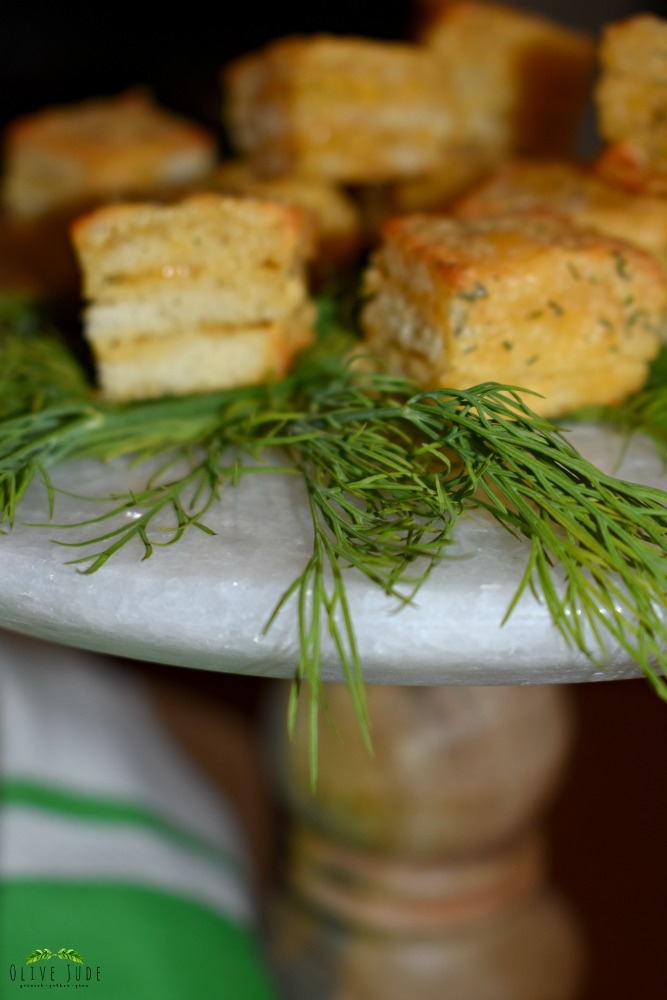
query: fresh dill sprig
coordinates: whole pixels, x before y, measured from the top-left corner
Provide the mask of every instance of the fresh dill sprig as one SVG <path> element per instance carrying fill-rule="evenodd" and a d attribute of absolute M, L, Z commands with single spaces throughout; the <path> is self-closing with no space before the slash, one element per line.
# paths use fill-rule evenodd
<path fill-rule="evenodd" d="M 545 603 L 557 628 L 568 642 L 602 666 L 609 640 L 616 641 L 641 668 L 662 698 L 667 698 L 667 625 L 665 621 L 667 494 L 657 489 L 618 481 L 582 458 L 556 427 L 530 410 L 523 391 L 491 382 L 464 390 L 417 391 L 411 383 L 344 360 L 352 341 L 330 313 L 321 342 L 303 356 L 287 378 L 275 384 L 191 397 L 114 406 L 97 401 L 89 390 L 69 390 L 66 376 L 55 399 L 21 390 L 33 405 L 0 421 L 0 519 L 13 524 L 18 500 L 33 477 L 61 461 L 84 457 L 107 461 L 124 455 L 162 461 L 159 472 L 147 473 L 145 488 L 117 498 L 113 509 L 89 518 L 90 538 L 75 545 L 95 546 L 94 552 L 74 561 L 86 572 L 98 571 L 122 546 L 139 540 L 147 558 L 157 545 L 172 544 L 192 527 L 207 531 L 205 516 L 222 489 L 247 473 L 271 474 L 277 466 L 256 464 L 267 453 L 279 448 L 287 459 L 281 468 L 303 478 L 313 525 L 313 551 L 305 567 L 268 618 L 266 629 L 290 605 L 295 604 L 300 648 L 290 709 L 291 726 L 300 688 L 309 685 L 312 777 L 317 771 L 317 719 L 324 697 L 319 664 L 324 630 L 332 637 L 364 734 L 369 735 L 362 669 L 344 580 L 351 567 L 400 601 L 409 602 L 445 554 L 460 515 L 484 508 L 509 531 L 529 541 L 528 565 L 508 613 L 527 589 Z M 168 510 L 176 517 L 177 530 L 165 544 L 159 531 Z M 142 516 L 118 524 L 118 515 L 130 507 Z"/>
<path fill-rule="evenodd" d="M 21 295 L 0 294 L 0 421 L 12 416 L 43 410 L 62 402 L 69 406 L 73 401 L 81 402 L 91 397 L 92 392 L 85 375 L 63 340 L 28 299 Z"/>

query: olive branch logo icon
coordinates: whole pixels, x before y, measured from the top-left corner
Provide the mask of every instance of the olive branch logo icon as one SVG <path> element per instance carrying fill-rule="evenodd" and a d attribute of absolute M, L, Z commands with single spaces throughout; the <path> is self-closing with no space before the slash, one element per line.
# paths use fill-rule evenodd
<path fill-rule="evenodd" d="M 55 953 L 48 948 L 39 948 L 32 951 L 27 957 L 25 961 L 25 965 L 29 965 L 44 960 L 48 960 L 54 957 L 66 961 L 70 961 L 80 965 L 84 964 L 84 959 L 79 953 L 72 948 L 61 948 Z"/>

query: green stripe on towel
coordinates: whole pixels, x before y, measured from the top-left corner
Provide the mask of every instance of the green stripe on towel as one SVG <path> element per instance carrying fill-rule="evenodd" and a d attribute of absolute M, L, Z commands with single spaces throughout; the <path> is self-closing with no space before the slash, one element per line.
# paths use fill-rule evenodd
<path fill-rule="evenodd" d="M 9 779 L 0 783 L 0 804 L 21 806 L 38 809 L 85 821 L 112 824 L 130 824 L 152 831 L 182 847 L 223 863 L 236 873 L 239 867 L 238 863 L 221 849 L 140 805 L 98 797 L 53 787 L 22 779 Z"/>

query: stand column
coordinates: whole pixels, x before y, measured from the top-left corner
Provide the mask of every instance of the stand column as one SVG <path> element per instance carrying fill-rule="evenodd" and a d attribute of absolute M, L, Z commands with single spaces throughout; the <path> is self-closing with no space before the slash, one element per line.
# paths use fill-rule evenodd
<path fill-rule="evenodd" d="M 301 713 L 294 742 L 285 737 L 284 701 L 276 713 L 272 744 L 278 791 L 291 816 L 284 885 L 272 911 L 269 931 L 272 960 L 285 1000 L 445 1000 L 574 1000 L 579 994 L 582 960 L 576 925 L 547 877 L 542 815 L 560 778 L 572 736 L 572 715 L 565 689 L 557 687 L 368 687 L 375 756 L 370 757 L 362 744 L 346 689 L 341 685 L 327 685 L 327 696 L 337 735 L 324 719 L 321 724 L 319 783 L 315 795 L 310 790 L 306 712 Z"/>

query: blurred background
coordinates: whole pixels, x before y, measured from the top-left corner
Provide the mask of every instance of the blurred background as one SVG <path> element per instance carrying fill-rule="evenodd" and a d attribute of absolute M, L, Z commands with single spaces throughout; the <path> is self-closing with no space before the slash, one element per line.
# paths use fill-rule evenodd
<path fill-rule="evenodd" d="M 667 709 L 642 681 L 584 686 L 575 691 L 579 712 L 579 739 L 567 782 L 553 815 L 553 865 L 557 879 L 579 912 L 589 944 L 590 974 L 586 1000 L 653 1000 L 667 993 L 667 971 L 663 959 L 664 914 L 667 903 L 667 874 L 660 854 L 667 828 L 667 799 L 663 766 L 667 747 Z M 24 0 L 4 4 L 0 20 L 0 128 L 16 116 L 51 104 L 117 92 L 134 84 L 147 84 L 161 103 L 220 131 L 219 71 L 223 63 L 282 34 L 322 31 L 387 38 L 405 37 L 416 11 L 410 2 L 361 3 L 350 0 L 312 4 L 308 9 L 290 1 L 265 6 L 222 3 L 211 6 L 194 2 L 171 8 L 142 0 L 118 0 L 111 6 Z M 639 5 L 623 0 L 592 3 L 545 1 L 527 5 L 570 25 L 597 33 L 603 23 L 643 9 L 667 17 L 667 2 Z M 262 682 L 187 673 L 187 682 L 221 704 L 230 699 L 254 710 Z M 164 674 L 176 679 L 185 672 L 166 670 Z"/>
<path fill-rule="evenodd" d="M 220 3 L 211 5 L 194 2 L 174 9 L 145 0 L 120 0 L 104 10 L 94 4 L 50 3 L 45 0 L 24 0 L 3 5 L 0 25 L 0 122 L 4 123 L 16 114 L 31 111 L 50 103 L 116 92 L 133 84 L 148 84 L 164 103 L 217 127 L 219 120 L 219 69 L 226 61 L 280 35 L 321 31 L 385 38 L 401 38 L 409 31 L 419 4 L 408 0 L 362 3 L 346 0 L 305 5 L 288 0 L 279 4 Z M 642 8 L 659 14 L 667 8 L 667 2 L 639 5 L 631 0 L 601 0 L 585 4 L 572 0 L 543 0 L 523 6 L 537 10 L 573 26 L 596 32 L 603 21 L 617 19 Z"/>

